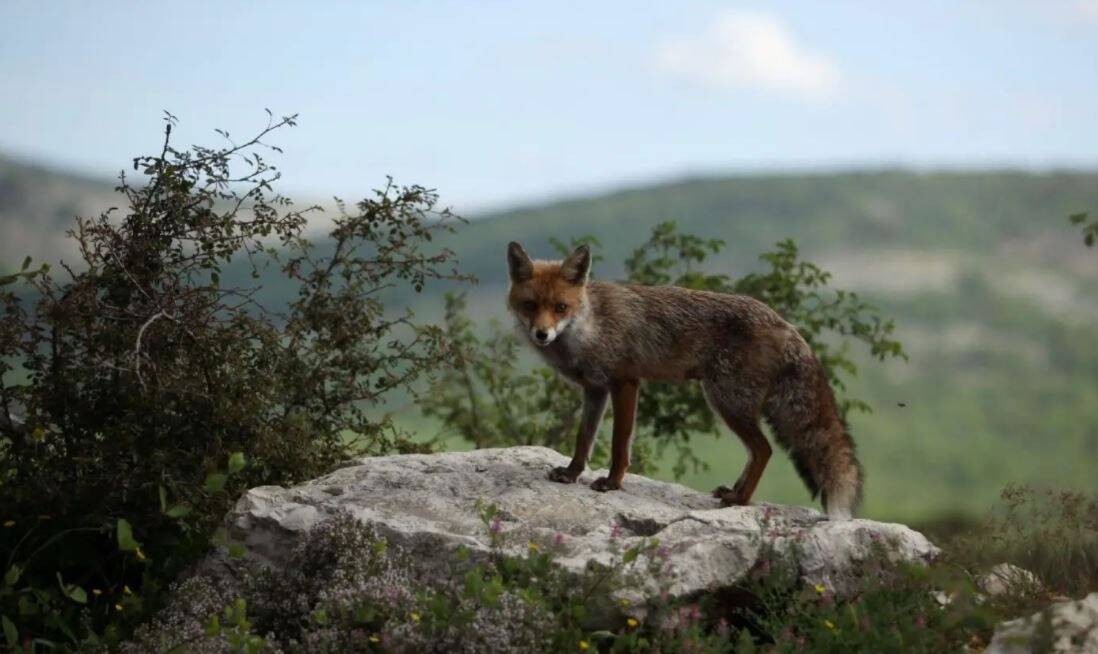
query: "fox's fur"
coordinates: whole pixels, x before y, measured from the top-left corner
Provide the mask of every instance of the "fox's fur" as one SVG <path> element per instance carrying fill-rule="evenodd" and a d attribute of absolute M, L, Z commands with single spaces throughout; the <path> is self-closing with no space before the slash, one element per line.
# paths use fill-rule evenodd
<path fill-rule="evenodd" d="M 554 369 L 584 389 L 584 404 L 575 453 L 569 466 L 552 470 L 549 478 L 566 483 L 574 482 L 585 468 L 608 398 L 615 408 L 610 476 L 596 480 L 591 487 L 600 491 L 619 489 L 628 464 L 640 380 L 700 380 L 708 403 L 748 448 L 748 462 L 734 486 L 714 490 L 724 505 L 748 504 L 772 451 L 759 425 L 760 416 L 767 419 L 779 444 L 789 452 L 797 470 L 814 497 L 819 494 L 829 517 L 850 518 L 860 500 L 863 476 L 853 442 L 839 414 L 823 368 L 797 330 L 768 306 L 750 297 L 685 289 L 671 286 L 647 286 L 587 281 L 592 258 L 583 245 L 563 261 L 533 261 L 517 242 L 507 249 L 510 277 L 509 308 L 535 348 Z"/>

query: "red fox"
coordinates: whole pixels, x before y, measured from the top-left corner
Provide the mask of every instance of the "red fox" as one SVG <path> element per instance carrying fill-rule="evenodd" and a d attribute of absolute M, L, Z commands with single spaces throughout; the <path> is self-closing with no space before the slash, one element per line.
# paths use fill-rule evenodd
<path fill-rule="evenodd" d="M 584 400 L 574 456 L 568 466 L 552 469 L 549 479 L 573 484 L 586 467 L 601 418 L 609 400 L 613 407 L 613 430 L 610 474 L 590 484 L 595 491 L 619 490 L 629 464 L 640 380 L 700 380 L 707 402 L 748 448 L 748 462 L 733 487 L 720 486 L 712 493 L 726 506 L 748 504 L 773 451 L 759 425 L 760 415 L 767 419 L 779 444 L 787 450 L 814 499 L 818 494 L 830 518 L 850 519 L 861 498 L 863 475 L 853 441 L 841 418 L 823 368 L 797 330 L 766 304 L 746 296 L 692 290 L 670 286 L 648 286 L 588 281 L 592 258 L 587 247 L 582 245 L 562 261 L 533 261 L 518 243 L 511 242 L 507 253 L 510 281 L 508 307 L 541 356 L 564 377 L 582 387 Z"/>

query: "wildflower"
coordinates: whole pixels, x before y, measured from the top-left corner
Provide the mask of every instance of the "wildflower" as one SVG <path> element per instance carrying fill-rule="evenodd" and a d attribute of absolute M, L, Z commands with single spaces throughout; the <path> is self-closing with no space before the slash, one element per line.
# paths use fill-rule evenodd
<path fill-rule="evenodd" d="M 626 607 L 630 606 L 630 601 L 626 598 L 620 598 L 619 603 L 622 607 Z"/>
<path fill-rule="evenodd" d="M 629 617 L 626 622 L 627 622 L 628 627 L 631 629 L 635 629 L 639 624 L 638 620 L 632 617 Z"/>
<path fill-rule="evenodd" d="M 834 623 L 829 620 L 825 619 L 822 624 L 829 630 L 833 632 L 836 631 L 836 627 Z"/>
<path fill-rule="evenodd" d="M 618 538 L 621 534 L 622 526 L 618 523 L 614 523 L 611 528 L 610 533 L 610 538 L 614 539 Z"/>
<path fill-rule="evenodd" d="M 3 527 L 9 528 L 14 527 L 17 523 L 13 520 L 8 520 L 3 523 Z"/>
<path fill-rule="evenodd" d="M 656 553 L 657 557 L 664 561 L 668 559 L 670 553 L 670 549 L 665 545 L 662 545 L 657 548 Z"/>
<path fill-rule="evenodd" d="M 824 594 L 827 590 L 825 585 L 821 584 L 816 584 L 814 588 L 818 594 Z"/>
<path fill-rule="evenodd" d="M 417 612 L 412 612 L 410 615 L 412 621 L 417 623 L 420 621 L 421 617 Z"/>
<path fill-rule="evenodd" d="M 145 561 L 146 557 L 140 547 L 135 548 L 135 554 L 136 558 L 140 561 Z"/>
<path fill-rule="evenodd" d="M 564 537 L 562 533 L 558 532 L 554 536 L 553 542 L 555 546 L 561 546 L 564 541 Z"/>
<path fill-rule="evenodd" d="M 102 590 L 93 587 L 92 592 L 94 596 L 99 596 L 102 594 Z"/>
<path fill-rule="evenodd" d="M 502 520 L 500 516 L 496 515 L 493 519 L 489 529 L 492 534 L 498 534 L 501 530 Z"/>
<path fill-rule="evenodd" d="M 132 595 L 132 591 L 129 587 L 128 585 L 124 585 L 123 588 L 123 593 L 127 595 Z"/>
<path fill-rule="evenodd" d="M 114 607 L 117 611 L 121 611 L 124 609 L 123 608 L 122 604 L 118 603 L 117 602 L 114 606 Z"/>
<path fill-rule="evenodd" d="M 376 635 L 372 635 L 367 639 L 372 643 L 378 643 L 380 642 L 380 638 Z"/>
<path fill-rule="evenodd" d="M 530 541 L 528 544 L 529 553 L 534 554 L 540 551 L 540 546 L 535 541 Z"/>
<path fill-rule="evenodd" d="M 578 647 L 580 651 L 587 651 L 589 648 L 589 643 L 585 640 L 580 640 L 578 644 Z"/>
<path fill-rule="evenodd" d="M 718 623 L 717 629 L 717 633 L 722 637 L 727 637 L 729 633 L 729 625 L 726 619 L 722 617 Z"/>

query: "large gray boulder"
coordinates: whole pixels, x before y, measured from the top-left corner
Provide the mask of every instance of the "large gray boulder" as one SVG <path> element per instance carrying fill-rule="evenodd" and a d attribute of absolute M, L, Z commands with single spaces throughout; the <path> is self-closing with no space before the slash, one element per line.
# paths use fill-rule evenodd
<path fill-rule="evenodd" d="M 517 447 L 424 455 L 404 455 L 358 459 L 325 476 L 289 489 L 269 486 L 251 489 L 240 499 L 228 519 L 231 537 L 246 544 L 249 560 L 277 568 L 285 564 L 293 548 L 310 529 L 336 512 L 345 511 L 376 530 L 428 568 L 449 566 L 448 553 L 463 545 L 475 555 L 489 552 L 491 540 L 476 508 L 478 500 L 498 505 L 505 548 L 517 554 L 525 552 L 531 541 L 560 549 L 557 563 L 569 571 L 582 572 L 591 560 L 606 563 L 618 552 L 646 538 L 658 538 L 670 567 L 670 578 L 661 580 L 662 590 L 675 598 L 733 587 L 755 568 L 773 563 L 778 554 L 796 551 L 796 577 L 803 583 L 825 586 L 840 595 L 855 584 L 863 562 L 882 551 L 893 561 L 926 562 L 939 552 L 924 536 L 902 525 L 862 520 L 832 521 L 813 509 L 765 504 L 723 508 L 715 498 L 680 485 L 627 474 L 621 492 L 598 493 L 587 486 L 605 471 L 590 471 L 576 484 L 564 485 L 547 480 L 549 469 L 568 463 L 558 452 L 542 447 Z M 647 592 L 660 592 L 654 580 Z"/>
<path fill-rule="evenodd" d="M 1075 653 L 1098 653 L 1098 593 L 1092 593 L 1080 600 L 1056 602 L 1034 615 L 1005 622 L 997 626 L 990 644 L 985 653 L 990 654 L 1027 654 L 1036 652 Z"/>

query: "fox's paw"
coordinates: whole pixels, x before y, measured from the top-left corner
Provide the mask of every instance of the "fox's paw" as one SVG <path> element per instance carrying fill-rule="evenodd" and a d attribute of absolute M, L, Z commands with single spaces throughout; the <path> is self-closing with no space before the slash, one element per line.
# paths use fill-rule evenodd
<path fill-rule="evenodd" d="M 738 483 L 730 488 L 726 486 L 720 486 L 713 491 L 713 496 L 721 500 L 722 506 L 743 506 L 749 503 L 742 490 Z"/>
<path fill-rule="evenodd" d="M 548 474 L 548 478 L 552 481 L 560 483 L 574 483 L 578 477 L 580 473 L 568 467 L 555 467 Z"/>
<path fill-rule="evenodd" d="M 593 482 L 590 486 L 593 490 L 600 492 L 605 492 L 613 490 L 620 490 L 621 486 L 620 482 L 612 480 L 607 477 L 600 477 Z"/>

